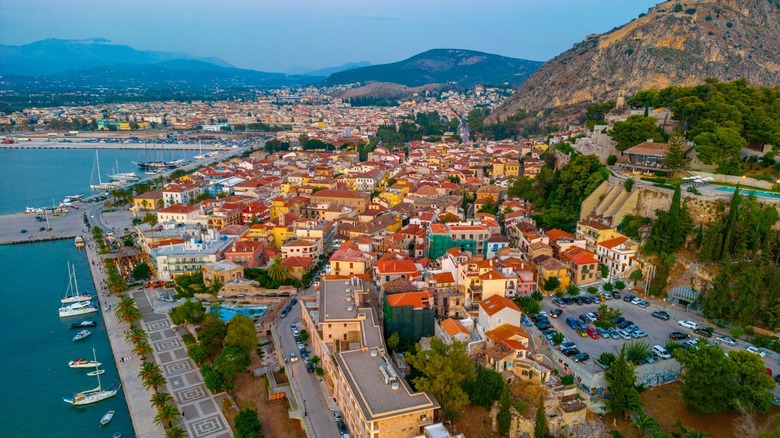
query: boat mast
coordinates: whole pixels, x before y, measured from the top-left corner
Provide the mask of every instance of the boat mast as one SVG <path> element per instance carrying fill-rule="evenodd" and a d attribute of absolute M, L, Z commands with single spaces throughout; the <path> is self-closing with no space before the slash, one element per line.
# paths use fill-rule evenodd
<path fill-rule="evenodd" d="M 74 296 L 78 296 L 79 294 L 77 280 L 75 269 L 75 263 L 72 268 L 73 268 L 73 278 L 75 287 L 75 291 Z"/>
<path fill-rule="evenodd" d="M 98 153 L 97 149 L 95 149 L 96 155 L 96 160 L 98 173 L 99 185 L 102 185 L 101 172 L 100 173 L 99 160 Z"/>
<path fill-rule="evenodd" d="M 102 387 L 99 375 L 101 374 L 97 373 L 98 385 L 97 389 L 102 391 Z M 93 359 L 95 363 L 97 364 L 96 355 L 94 347 L 93 348 Z M 96 371 L 98 370 L 98 366 L 96 365 Z"/>

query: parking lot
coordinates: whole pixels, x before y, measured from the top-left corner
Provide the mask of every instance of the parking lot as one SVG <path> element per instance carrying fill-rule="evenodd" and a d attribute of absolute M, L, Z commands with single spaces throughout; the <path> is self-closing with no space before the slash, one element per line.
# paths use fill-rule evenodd
<path fill-rule="evenodd" d="M 656 345 L 664 345 L 669 338 L 669 334 L 675 331 L 685 333 L 693 339 L 700 338 L 692 330 L 682 327 L 677 324 L 678 319 L 689 319 L 681 312 L 669 311 L 671 318 L 666 321 L 651 316 L 652 312 L 663 309 L 659 306 L 651 303 L 648 307 L 643 308 L 620 299 L 612 299 L 603 303 L 622 312 L 623 318 L 631 321 L 643 331 L 647 333 L 647 337 L 626 340 L 622 339 L 581 337 L 577 332 L 566 324 L 566 318 L 571 317 L 578 320 L 580 315 L 590 312 L 596 313 L 600 304 L 567 305 L 561 308 L 562 314 L 557 318 L 549 318 L 554 329 L 564 334 L 567 340 L 575 342 L 579 350 L 590 355 L 588 361 L 592 361 L 605 351 L 618 354 L 625 342 L 639 341 L 646 342 L 651 346 Z M 542 302 L 543 308 L 549 314 L 552 309 L 560 308 L 548 298 Z M 538 333 L 535 327 L 533 330 Z"/>

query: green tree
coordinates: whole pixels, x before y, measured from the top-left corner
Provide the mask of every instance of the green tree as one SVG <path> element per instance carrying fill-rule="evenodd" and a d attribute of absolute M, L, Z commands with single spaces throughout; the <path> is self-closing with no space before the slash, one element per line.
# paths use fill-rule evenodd
<path fill-rule="evenodd" d="M 518 306 L 525 314 L 530 315 L 534 315 L 538 314 L 541 310 L 541 306 L 539 301 L 535 300 L 532 297 L 526 296 L 515 298 L 515 302 Z"/>
<path fill-rule="evenodd" d="M 174 426 L 167 430 L 166 434 L 166 438 L 186 438 L 187 436 L 187 432 L 182 428 L 178 426 Z"/>
<path fill-rule="evenodd" d="M 147 263 L 138 263 L 133 270 L 133 278 L 137 280 L 143 280 L 149 278 L 151 275 L 151 269 Z"/>
<path fill-rule="evenodd" d="M 187 347 L 187 352 L 190 358 L 199 366 L 203 364 L 209 357 L 209 352 L 200 345 L 198 344 L 192 344 Z"/>
<path fill-rule="evenodd" d="M 418 343 L 414 353 L 408 351 L 405 355 L 407 362 L 422 374 L 411 381 L 417 390 L 430 392 L 436 400 L 440 401 L 444 415 L 451 419 L 456 418 L 461 408 L 468 403 L 468 396 L 461 386 L 461 382 L 466 379 L 470 379 L 474 375 L 473 362 L 466 352 L 466 345 L 460 342 L 455 342 L 449 345 L 437 338 L 432 338 L 429 350 L 424 350 Z"/>
<path fill-rule="evenodd" d="M 602 288 L 606 291 L 609 292 L 613 291 L 614 290 L 614 286 L 612 283 L 606 282 L 608 283 L 603 284 Z"/>
<path fill-rule="evenodd" d="M 570 283 L 566 288 L 566 292 L 569 296 L 574 297 L 579 295 L 580 294 L 580 290 L 578 286 L 576 284 Z"/>
<path fill-rule="evenodd" d="M 692 228 L 691 221 L 686 208 L 681 205 L 681 193 L 680 186 L 676 184 L 669 212 L 658 210 L 656 219 L 653 224 L 652 228 L 645 247 L 648 251 L 658 254 L 672 254 L 684 243 L 686 237 Z"/>
<path fill-rule="evenodd" d="M 165 378 L 161 373 L 157 373 L 149 376 L 141 382 L 146 389 L 152 388 L 156 392 L 158 388 L 163 387 L 168 382 Z"/>
<path fill-rule="evenodd" d="M 544 398 L 540 397 L 538 402 L 537 409 L 535 416 L 535 422 L 533 438 L 552 438 L 553 436 L 550 432 L 547 422 L 544 402 Z"/>
<path fill-rule="evenodd" d="M 165 404 L 159 409 L 157 414 L 154 419 L 154 423 L 164 426 L 164 428 L 168 429 L 172 427 L 173 422 L 180 419 L 180 414 L 178 410 L 175 406 Z"/>
<path fill-rule="evenodd" d="M 625 360 L 633 364 L 638 364 L 652 356 L 651 348 L 646 342 L 640 341 L 632 341 L 624 344 L 622 354 L 624 356 Z"/>
<path fill-rule="evenodd" d="M 587 288 L 587 292 L 591 294 L 595 294 L 599 291 L 597 287 L 591 286 Z"/>
<path fill-rule="evenodd" d="M 134 299 L 130 297 L 125 297 L 120 300 L 116 305 L 115 314 L 119 319 L 127 323 L 132 327 L 137 321 L 141 319 L 141 315 L 139 310 L 137 307 Z"/>
<path fill-rule="evenodd" d="M 662 165 L 672 170 L 682 169 L 686 163 L 685 152 L 683 148 L 685 145 L 685 139 L 683 136 L 675 135 L 670 138 L 669 145 L 666 155 L 662 161 Z"/>
<path fill-rule="evenodd" d="M 225 387 L 225 383 L 223 377 L 217 372 L 208 364 L 202 366 L 200 370 L 204 380 L 204 384 L 211 392 L 215 394 L 223 391 Z"/>
<path fill-rule="evenodd" d="M 610 397 L 605 399 L 605 404 L 608 410 L 616 417 L 622 416 L 628 419 L 628 414 L 639 406 L 639 394 L 635 386 L 635 367 L 629 363 L 624 356 L 625 352 L 623 352 L 616 357 L 612 356 L 614 361 L 610 364 L 605 364 L 610 368 L 606 371 L 605 376 L 608 386 Z"/>
<path fill-rule="evenodd" d="M 299 337 L 300 337 L 302 342 L 306 342 L 308 341 L 310 336 L 309 335 L 308 331 L 304 329 L 299 332 Z"/>
<path fill-rule="evenodd" d="M 707 164 L 718 164 L 725 160 L 740 160 L 740 152 L 747 144 L 747 142 L 736 129 L 727 127 L 718 127 L 712 132 L 705 132 L 698 135 L 694 138 L 694 141 L 698 159 Z"/>
<path fill-rule="evenodd" d="M 315 376 L 321 379 L 323 376 L 324 378 L 324 370 L 320 367 L 316 367 L 314 371 Z"/>
<path fill-rule="evenodd" d="M 626 283 L 620 280 L 617 280 L 614 284 L 614 286 L 617 290 L 622 291 L 626 288 Z"/>
<path fill-rule="evenodd" d="M 235 375 L 246 372 L 247 369 L 251 363 L 249 352 L 236 345 L 227 345 L 218 356 L 214 359 L 214 370 L 223 376 L 226 380 L 231 381 Z"/>
<path fill-rule="evenodd" d="M 227 334 L 227 325 L 212 314 L 208 314 L 204 317 L 201 329 L 198 333 L 198 339 L 201 345 L 208 354 L 210 356 L 217 354 L 220 352 L 224 344 L 224 340 Z"/>
<path fill-rule="evenodd" d="M 166 392 L 155 392 L 150 399 L 150 403 L 158 410 L 163 406 L 174 400 L 170 394 Z"/>
<path fill-rule="evenodd" d="M 273 259 L 267 270 L 268 275 L 271 279 L 280 282 L 289 277 L 289 274 L 287 266 L 283 264 L 281 258 L 277 257 Z"/>
<path fill-rule="evenodd" d="M 162 374 L 158 365 L 153 362 L 145 362 L 142 366 L 138 374 L 139 379 L 144 380 L 154 375 Z"/>
<path fill-rule="evenodd" d="M 605 351 L 601 353 L 597 359 L 598 362 L 604 366 L 608 368 L 612 366 L 612 365 L 616 360 L 616 355 L 610 352 Z"/>
<path fill-rule="evenodd" d="M 561 283 L 559 279 L 558 278 L 554 276 L 550 276 L 545 280 L 544 284 L 543 289 L 548 292 L 552 292 L 553 291 L 559 287 Z"/>
<path fill-rule="evenodd" d="M 142 361 L 145 361 L 148 356 L 153 351 L 151 345 L 146 341 L 140 341 L 135 344 L 135 346 L 132 351 L 140 357 Z"/>
<path fill-rule="evenodd" d="M 504 385 L 500 394 L 499 409 L 497 416 L 498 432 L 503 435 L 508 434 L 511 428 L 511 423 L 512 415 L 511 408 L 516 404 L 507 385 Z"/>
<path fill-rule="evenodd" d="M 145 223 L 149 224 L 151 226 L 155 226 L 157 223 L 157 215 L 153 213 L 149 212 L 147 213 L 146 213 L 142 219 L 142 222 Z"/>
<path fill-rule="evenodd" d="M 137 327 L 133 327 L 131 330 L 126 333 L 125 338 L 126 342 L 135 344 L 140 341 L 148 341 L 148 334 L 141 328 Z"/>
<path fill-rule="evenodd" d="M 697 350 L 691 349 L 687 350 L 681 349 L 675 351 L 675 357 L 683 368 L 682 379 L 684 383 L 681 390 L 682 398 L 691 410 L 698 413 L 709 413 L 725 411 L 734 409 L 737 392 L 738 373 L 736 364 L 723 354 L 723 350 L 715 346 L 706 346 Z"/>
<path fill-rule="evenodd" d="M 321 358 L 317 355 L 312 355 L 310 359 L 311 364 L 315 367 L 317 367 L 321 361 Z"/>
<path fill-rule="evenodd" d="M 766 366 L 759 355 L 745 351 L 734 351 L 729 354 L 729 358 L 736 366 L 738 392 L 737 397 L 742 407 L 750 412 L 765 413 L 769 411 L 772 398 L 771 392 L 775 387 L 775 383 L 771 377 L 766 373 Z"/>
<path fill-rule="evenodd" d="M 645 437 L 651 437 L 655 436 L 660 429 L 659 423 L 652 417 L 645 412 L 640 412 L 632 421 Z"/>
<path fill-rule="evenodd" d="M 170 317 L 174 324 L 180 325 L 186 323 L 197 323 L 201 321 L 205 315 L 205 309 L 203 305 L 200 301 L 195 301 L 188 299 L 185 302 L 170 310 Z"/>
<path fill-rule="evenodd" d="M 559 332 L 554 332 L 551 338 L 551 341 L 554 346 L 558 346 L 562 343 L 564 342 L 565 338 L 564 334 Z"/>
<path fill-rule="evenodd" d="M 260 438 L 262 434 L 260 434 L 262 426 L 258 418 L 258 412 L 254 409 L 244 409 L 239 412 L 234 421 L 234 424 L 237 438 Z"/>
<path fill-rule="evenodd" d="M 627 178 L 624 183 L 624 188 L 627 192 L 631 192 L 634 186 L 635 182 L 633 178 Z"/>
<path fill-rule="evenodd" d="M 656 123 L 656 119 L 640 115 L 631 115 L 624 121 L 615 122 L 612 130 L 608 131 L 608 135 L 617 142 L 616 149 L 623 151 L 650 139 L 657 142 L 665 141 L 665 136 Z"/>
<path fill-rule="evenodd" d="M 226 335 L 224 339 L 225 346 L 236 345 L 243 350 L 248 353 L 254 349 L 258 342 L 257 334 L 253 319 L 247 316 L 238 314 L 233 317 L 228 324 Z"/>
<path fill-rule="evenodd" d="M 398 346 L 400 342 L 400 337 L 398 333 L 394 332 L 388 337 L 387 341 L 387 345 L 390 350 L 395 351 Z"/>
<path fill-rule="evenodd" d="M 642 271 L 640 269 L 636 269 L 629 274 L 629 279 L 634 282 L 641 280 L 643 277 Z"/>
<path fill-rule="evenodd" d="M 498 400 L 501 396 L 506 384 L 501 375 L 496 371 L 482 367 L 479 367 L 472 379 L 467 379 L 462 382 L 462 386 L 468 397 L 470 404 L 480 406 L 488 410 L 490 409 L 494 401 Z"/>
<path fill-rule="evenodd" d="M 599 321 L 597 321 L 598 325 L 607 328 L 614 326 L 612 322 L 614 320 L 618 317 L 622 316 L 622 311 L 619 309 L 611 307 L 603 303 L 599 305 L 597 310 Z"/>

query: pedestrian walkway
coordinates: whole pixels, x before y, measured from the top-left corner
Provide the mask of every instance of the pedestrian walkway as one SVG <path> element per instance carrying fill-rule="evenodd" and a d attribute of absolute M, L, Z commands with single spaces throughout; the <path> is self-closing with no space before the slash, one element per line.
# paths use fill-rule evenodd
<path fill-rule="evenodd" d="M 149 401 L 153 392 L 143 387 L 141 380 L 136 378 L 141 366 L 140 359 L 133 354 L 133 346 L 125 340 L 123 333 L 128 328 L 126 324 L 120 322 L 111 309 L 115 306 L 119 299 L 103 290 L 106 279 L 101 257 L 96 252 L 95 245 L 90 237 L 86 242 L 87 254 L 99 304 L 119 375 L 135 432 L 137 437 L 153 437 L 165 435 L 163 427 L 154 423 L 154 418 L 157 413 Z"/>
<path fill-rule="evenodd" d="M 187 354 L 184 341 L 174 328 L 166 314 L 156 313 L 151 302 L 144 292 L 140 291 L 133 294 L 142 316 L 142 325 L 149 335 L 149 341 L 153 348 L 156 361 L 159 365 L 167 381 L 167 387 L 182 415 L 182 422 L 190 438 L 232 438 L 233 434 L 220 408 L 220 403 L 205 386 L 201 375 L 197 367 Z"/>

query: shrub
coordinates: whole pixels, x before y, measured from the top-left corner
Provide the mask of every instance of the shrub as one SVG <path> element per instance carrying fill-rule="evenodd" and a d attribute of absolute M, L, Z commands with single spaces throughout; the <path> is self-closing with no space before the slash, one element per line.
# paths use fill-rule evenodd
<path fill-rule="evenodd" d="M 616 164 L 617 160 L 617 156 L 615 155 L 609 155 L 609 156 L 607 159 L 607 164 L 611 166 L 612 165 Z"/>
<path fill-rule="evenodd" d="M 695 14 L 697 10 L 695 9 L 697 8 L 689 8 L 685 10 L 685 13 L 691 15 Z"/>
<path fill-rule="evenodd" d="M 624 183 L 624 187 L 627 192 L 631 192 L 635 182 L 633 178 L 627 178 Z"/>
<path fill-rule="evenodd" d="M 561 383 L 566 386 L 574 384 L 574 376 L 570 374 L 567 374 L 561 377 Z"/>

